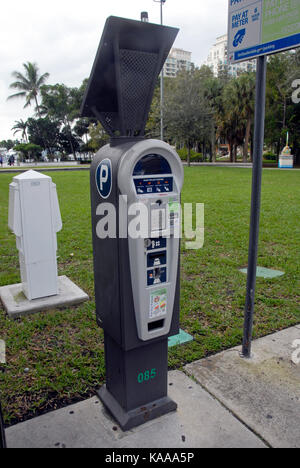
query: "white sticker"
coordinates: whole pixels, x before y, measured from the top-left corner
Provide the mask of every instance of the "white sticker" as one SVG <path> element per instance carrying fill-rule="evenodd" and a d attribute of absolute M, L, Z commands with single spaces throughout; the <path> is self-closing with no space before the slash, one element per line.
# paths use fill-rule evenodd
<path fill-rule="evenodd" d="M 161 289 L 151 293 L 150 298 L 150 303 L 149 318 L 152 319 L 157 318 L 163 316 L 167 314 L 167 289 Z"/>

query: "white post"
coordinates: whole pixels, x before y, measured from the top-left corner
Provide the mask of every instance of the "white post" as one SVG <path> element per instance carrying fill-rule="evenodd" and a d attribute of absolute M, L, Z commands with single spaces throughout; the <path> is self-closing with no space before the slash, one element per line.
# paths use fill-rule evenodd
<path fill-rule="evenodd" d="M 57 250 L 56 233 L 62 229 L 62 224 L 56 190 L 56 186 L 50 177 L 31 170 L 23 174 L 16 176 L 10 186 L 9 209 L 9 228 L 14 232 L 19 253 L 21 276 L 23 292 L 29 301 L 59 294 L 58 285 L 57 262 L 56 254 Z"/>

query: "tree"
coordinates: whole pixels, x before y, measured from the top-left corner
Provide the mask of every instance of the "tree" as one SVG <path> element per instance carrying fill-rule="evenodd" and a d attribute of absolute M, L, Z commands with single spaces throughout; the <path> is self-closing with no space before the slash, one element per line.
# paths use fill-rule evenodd
<path fill-rule="evenodd" d="M 41 117 L 38 101 L 38 97 L 41 88 L 49 77 L 49 73 L 44 73 L 43 75 L 39 75 L 39 69 L 36 63 L 27 62 L 23 64 L 25 71 L 24 75 L 17 71 L 13 71 L 12 76 L 17 80 L 10 84 L 10 88 L 18 90 L 19 92 L 8 97 L 8 100 L 20 97 L 25 98 L 26 102 L 24 108 L 30 106 L 32 101 L 36 102 L 35 103 L 38 115 Z"/>
<path fill-rule="evenodd" d="M 218 119 L 218 127 L 219 135 L 226 139 L 230 146 L 230 161 L 235 162 L 237 158 L 237 150 L 238 146 L 243 145 L 243 161 L 247 161 L 248 152 L 254 109 L 255 77 L 253 73 L 245 73 L 237 78 L 230 80 L 226 85 L 222 94 L 222 104 L 220 105 Z"/>
<path fill-rule="evenodd" d="M 28 144 L 19 144 L 14 147 L 14 150 L 21 153 L 22 154 L 24 159 L 29 159 L 34 158 L 32 159 L 38 160 L 40 159 L 42 151 L 42 147 L 41 146 L 30 143 L 26 143 Z"/>
<path fill-rule="evenodd" d="M 87 136 L 89 133 L 89 128 L 91 124 L 91 119 L 87 118 L 82 118 L 78 120 L 77 121 L 74 127 L 74 131 L 77 136 L 81 138 L 83 138 L 85 135 L 86 142 L 87 144 Z"/>
<path fill-rule="evenodd" d="M 0 142 L 0 147 L 2 148 L 6 148 L 8 150 L 13 149 L 16 144 L 19 144 L 18 140 L 12 141 L 14 140 L 4 140 Z"/>
<path fill-rule="evenodd" d="M 299 143 L 297 142 L 298 134 L 298 123 L 297 125 L 298 110 L 297 105 L 293 103 L 291 99 L 293 90 L 292 86 L 293 80 L 300 78 L 300 54 L 298 50 L 297 52 L 285 52 L 271 56 L 268 62 L 267 77 L 266 110 L 266 123 L 265 134 L 266 142 L 277 154 L 277 158 L 285 143 L 287 131 L 290 130 L 291 142 L 299 148 Z"/>
<path fill-rule="evenodd" d="M 223 74 L 221 79 L 214 77 L 210 77 L 206 80 L 205 87 L 205 95 L 208 101 L 212 114 L 212 132 L 211 136 L 212 152 L 212 162 L 216 162 L 216 150 L 217 132 L 217 128 L 218 116 L 222 114 L 223 109 L 222 102 L 222 94 L 224 86 L 228 81 L 227 78 L 228 74 Z"/>
<path fill-rule="evenodd" d="M 243 150 L 243 162 L 247 162 L 249 145 L 251 133 L 251 129 L 254 115 L 254 102 L 256 82 L 254 73 L 250 72 L 241 75 L 235 82 L 236 88 L 236 96 L 237 100 L 236 104 L 239 109 L 240 113 L 240 118 L 244 120 L 246 124 L 245 132 L 245 136 Z"/>
<path fill-rule="evenodd" d="M 83 98 L 84 84 L 79 88 L 70 88 L 63 84 L 58 84 L 54 85 L 46 85 L 41 88 L 42 100 L 42 106 L 48 117 L 53 121 L 59 122 L 62 128 L 63 134 L 63 140 L 68 137 L 69 141 L 70 152 L 73 154 L 76 161 L 76 152 L 77 144 L 72 145 L 77 138 L 73 135 L 72 124 L 74 120 L 80 117 L 80 106 Z"/>
<path fill-rule="evenodd" d="M 89 131 L 90 141 L 89 139 L 88 145 L 88 149 L 91 151 L 95 152 L 97 151 L 106 144 L 108 143 L 109 139 L 109 137 L 104 130 L 100 122 L 96 123 L 98 124 L 90 124 Z"/>
<path fill-rule="evenodd" d="M 166 88 L 166 95 L 165 118 L 167 134 L 170 139 L 175 139 L 175 141 L 184 143 L 188 150 L 188 166 L 190 162 L 191 151 L 193 147 L 200 143 L 204 144 L 206 140 L 211 140 L 206 136 L 211 134 L 212 120 L 212 114 L 207 101 L 204 84 L 207 79 L 213 75 L 211 71 L 207 66 L 200 69 L 196 69 L 192 71 L 183 71 L 174 79 L 169 81 L 169 85 Z"/>
<path fill-rule="evenodd" d="M 155 89 L 148 118 L 146 126 L 145 133 L 148 137 L 153 138 L 160 138 L 161 114 L 161 107 L 160 84 L 160 80 L 158 80 Z M 165 86 L 169 86 L 167 84 L 169 80 L 172 80 L 172 78 L 164 78 Z"/>
<path fill-rule="evenodd" d="M 15 121 L 15 125 L 12 128 L 12 130 L 15 130 L 13 134 L 15 135 L 17 133 L 22 132 L 22 139 L 26 141 L 28 143 L 27 129 L 28 125 L 26 121 L 25 123 L 21 118 L 20 121 Z"/>
<path fill-rule="evenodd" d="M 73 153 L 74 157 L 76 161 L 76 155 L 75 157 L 76 152 L 80 150 L 80 145 L 82 144 L 82 140 L 71 133 L 67 126 L 65 127 L 60 131 L 59 135 L 58 140 L 59 147 L 63 153 L 68 154 Z"/>
<path fill-rule="evenodd" d="M 58 149 L 59 135 L 60 133 L 59 124 L 50 120 L 49 118 L 43 118 L 39 119 L 29 118 L 27 122 L 28 126 L 29 142 L 41 146 L 48 150 L 48 154 L 49 156 Z"/>

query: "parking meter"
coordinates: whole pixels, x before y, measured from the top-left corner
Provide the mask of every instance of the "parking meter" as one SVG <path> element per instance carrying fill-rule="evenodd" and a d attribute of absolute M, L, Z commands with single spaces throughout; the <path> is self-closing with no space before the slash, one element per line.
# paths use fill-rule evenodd
<path fill-rule="evenodd" d="M 82 106 L 82 116 L 97 118 L 111 137 L 110 143 L 102 148 L 94 158 L 91 168 L 91 197 L 96 309 L 97 322 L 104 329 L 106 372 L 106 385 L 101 388 L 99 394 L 101 400 L 125 431 L 177 408 L 177 404 L 168 397 L 168 337 L 179 333 L 180 247 L 180 200 L 183 181 L 183 170 L 180 158 L 170 146 L 162 141 L 145 139 L 144 131 L 156 82 L 165 60 L 178 33 L 177 29 L 142 22 L 110 17 L 106 24 Z"/>
<path fill-rule="evenodd" d="M 59 292 L 57 266 L 57 243 L 56 234 L 62 229 L 62 224 L 56 188 L 50 177 L 32 170 L 14 177 L 9 189 L 9 216 L 8 225 L 16 236 L 16 243 L 19 254 L 21 277 L 23 291 L 28 300 L 57 295 Z"/>

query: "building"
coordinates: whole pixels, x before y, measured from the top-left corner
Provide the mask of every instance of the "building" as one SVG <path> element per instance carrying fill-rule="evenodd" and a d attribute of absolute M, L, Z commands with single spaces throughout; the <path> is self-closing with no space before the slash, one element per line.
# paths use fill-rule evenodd
<path fill-rule="evenodd" d="M 223 71 L 227 68 L 228 72 L 231 76 L 236 77 L 238 73 L 250 71 L 256 71 L 256 60 L 252 60 L 234 64 L 230 64 L 228 61 L 228 38 L 227 34 L 226 34 L 217 38 L 215 43 L 210 50 L 208 57 L 205 64 L 211 68 L 213 72 L 216 77 Z"/>
<path fill-rule="evenodd" d="M 186 51 L 182 49 L 173 48 L 170 53 L 168 57 L 164 66 L 164 77 L 176 77 L 179 71 L 184 70 L 188 71 L 192 69 L 191 55 L 192 56 L 191 52 Z"/>

